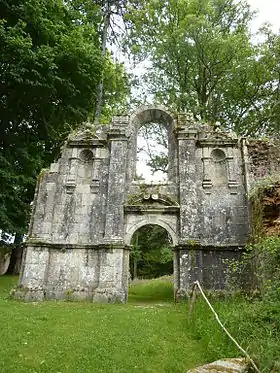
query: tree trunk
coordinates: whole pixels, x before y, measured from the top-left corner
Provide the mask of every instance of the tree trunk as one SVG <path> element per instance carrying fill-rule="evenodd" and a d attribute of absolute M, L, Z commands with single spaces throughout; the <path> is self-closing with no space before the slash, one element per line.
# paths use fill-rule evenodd
<path fill-rule="evenodd" d="M 23 250 L 22 239 L 23 241 L 23 235 L 18 233 L 17 232 L 15 236 L 14 247 L 11 253 L 10 263 L 7 271 L 6 274 L 13 275 L 18 275 L 20 271 L 22 258 Z"/>
<path fill-rule="evenodd" d="M 138 259 L 134 258 L 133 265 L 133 280 L 137 279 L 137 260 Z"/>
<path fill-rule="evenodd" d="M 102 76 L 98 86 L 97 100 L 94 118 L 94 125 L 97 126 L 99 125 L 101 112 L 102 105 L 103 91 L 103 85 L 104 73 L 102 73 Z M 108 34 L 108 30 L 110 22 L 110 15 L 111 17 L 109 1 L 108 3 L 107 1 L 107 6 L 106 13 L 104 16 L 104 22 L 102 40 L 102 57 L 106 58 L 105 57 L 106 51 L 106 45 Z"/>

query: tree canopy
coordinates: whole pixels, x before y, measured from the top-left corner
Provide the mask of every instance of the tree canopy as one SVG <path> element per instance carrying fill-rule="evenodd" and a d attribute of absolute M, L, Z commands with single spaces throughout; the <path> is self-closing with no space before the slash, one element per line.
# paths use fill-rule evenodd
<path fill-rule="evenodd" d="M 82 12 L 77 1 L 47 0 L 10 0 L 6 2 L 0 2 L 0 113 L 0 229 L 9 232 L 26 232 L 30 204 L 34 193 L 36 177 L 42 167 L 49 165 L 58 152 L 69 131 L 92 115 L 97 96 L 97 88 L 104 70 L 104 85 L 105 85 L 103 118 L 111 114 L 114 108 L 120 108 L 124 104 L 128 85 L 123 66 L 112 61 L 109 54 L 102 56 L 99 28 L 102 21 L 98 4 L 87 4 L 88 13 Z"/>
<path fill-rule="evenodd" d="M 262 31 L 263 42 L 254 44 L 248 27 L 254 15 L 247 2 L 238 0 L 148 0 L 140 4 L 132 5 L 126 21 L 130 25 L 125 47 L 134 55 L 136 61 L 149 60 L 150 66 L 145 76 L 150 96 L 160 103 L 178 112 L 192 111 L 197 119 L 210 123 L 220 122 L 226 127 L 245 135 L 262 133 L 277 134 L 279 127 L 278 113 L 279 109 L 279 35 L 275 35 L 268 29 Z"/>

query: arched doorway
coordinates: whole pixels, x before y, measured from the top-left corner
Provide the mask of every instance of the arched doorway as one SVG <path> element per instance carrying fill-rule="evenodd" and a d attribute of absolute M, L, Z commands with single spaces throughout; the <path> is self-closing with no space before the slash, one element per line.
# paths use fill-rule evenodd
<path fill-rule="evenodd" d="M 130 244 L 131 249 L 129 263 L 130 280 L 129 291 L 129 300 L 146 301 L 157 301 L 164 302 L 173 300 L 174 288 L 174 278 L 173 274 L 174 262 L 174 254 L 172 249 L 174 245 L 173 239 L 167 229 L 157 224 L 144 224 L 135 230 L 131 237 Z"/>

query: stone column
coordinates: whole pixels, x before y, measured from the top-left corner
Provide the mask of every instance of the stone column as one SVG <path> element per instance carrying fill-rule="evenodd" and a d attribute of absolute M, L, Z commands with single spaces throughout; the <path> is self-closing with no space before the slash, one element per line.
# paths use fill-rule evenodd
<path fill-rule="evenodd" d="M 93 194 L 97 194 L 99 192 L 100 186 L 100 172 L 101 158 L 97 158 L 97 156 L 94 160 L 93 167 L 92 178 L 90 186 L 90 189 Z"/>
<path fill-rule="evenodd" d="M 197 207 L 198 203 L 197 198 L 197 191 L 196 180 L 198 180 L 198 176 L 196 172 L 196 160 L 195 156 L 196 148 L 196 131 L 189 130 L 185 131 L 180 131 L 178 134 L 178 152 L 179 176 L 180 210 L 180 230 L 181 240 L 192 240 L 196 239 L 196 223 L 198 211 Z"/>
<path fill-rule="evenodd" d="M 211 189 L 213 185 L 212 182 L 211 168 L 212 160 L 210 156 L 210 150 L 208 147 L 204 147 L 202 148 L 203 156 L 202 160 L 203 164 L 203 176 L 202 187 L 203 187 L 206 194 L 210 194 L 211 193 Z"/>
<path fill-rule="evenodd" d="M 241 141 L 241 146 L 242 160 L 244 171 L 244 181 L 245 191 L 247 195 L 249 195 L 251 187 L 251 186 L 253 183 L 253 176 L 250 171 L 250 165 L 248 151 L 247 144 L 247 140 L 246 138 L 242 138 Z"/>
<path fill-rule="evenodd" d="M 110 157 L 108 181 L 108 187 L 106 203 L 106 215 L 104 241 L 104 248 L 99 251 L 100 261 L 99 284 L 93 295 L 93 301 L 109 303 L 116 302 L 125 302 L 127 298 L 128 286 L 128 269 L 129 271 L 128 258 L 129 252 L 126 250 L 124 242 L 124 205 L 126 185 L 127 147 L 126 129 L 128 125 L 127 119 L 122 117 L 113 122 L 108 134 L 108 139 L 110 142 Z"/>
<path fill-rule="evenodd" d="M 185 245 L 182 245 L 178 251 L 179 260 L 180 276 L 179 280 L 180 286 L 177 292 L 177 298 L 184 298 L 189 295 L 192 289 L 194 281 L 198 281 L 203 285 L 203 275 L 202 270 L 203 272 L 202 265 L 203 267 L 202 258 L 202 252 L 199 246 L 194 247 Z"/>
<path fill-rule="evenodd" d="M 177 246 L 173 248 L 173 266 L 174 284 L 174 299 L 176 300 L 178 297 L 178 292 L 180 288 L 180 262 L 179 258 L 180 248 Z"/>
<path fill-rule="evenodd" d="M 197 144 L 197 130 L 194 128 L 188 128 L 178 132 L 178 153 L 179 173 L 180 207 L 180 237 L 177 257 L 179 273 L 177 275 L 177 280 L 179 283 L 179 288 L 176 295 L 179 298 L 185 297 L 186 294 L 190 289 L 195 278 L 192 266 L 192 253 L 196 257 L 196 249 L 199 238 L 199 228 L 198 224 L 200 209 L 199 205 L 202 201 L 198 200 L 197 191 L 198 185 L 201 186 L 203 179 L 203 172 L 198 175 L 198 170 L 197 161 L 201 162 L 201 156 L 198 160 L 196 156 Z M 204 175 L 209 179 L 208 171 L 205 167 Z M 192 244 L 192 252 L 188 249 Z"/>
<path fill-rule="evenodd" d="M 110 303 L 120 302 L 124 303 L 127 301 L 128 287 L 129 263 L 129 249 L 122 246 L 115 245 L 114 248 L 107 247 L 99 250 L 99 261 L 100 265 L 99 272 L 99 284 L 93 295 L 93 302 Z"/>

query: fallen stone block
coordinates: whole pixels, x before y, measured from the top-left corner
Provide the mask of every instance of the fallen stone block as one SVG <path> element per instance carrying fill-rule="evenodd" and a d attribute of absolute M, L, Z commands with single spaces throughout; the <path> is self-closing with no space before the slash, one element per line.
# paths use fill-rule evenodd
<path fill-rule="evenodd" d="M 249 365 L 246 360 L 245 358 L 229 358 L 227 359 L 219 360 L 212 363 L 207 364 L 187 371 L 187 373 L 245 373 L 249 372 Z"/>

